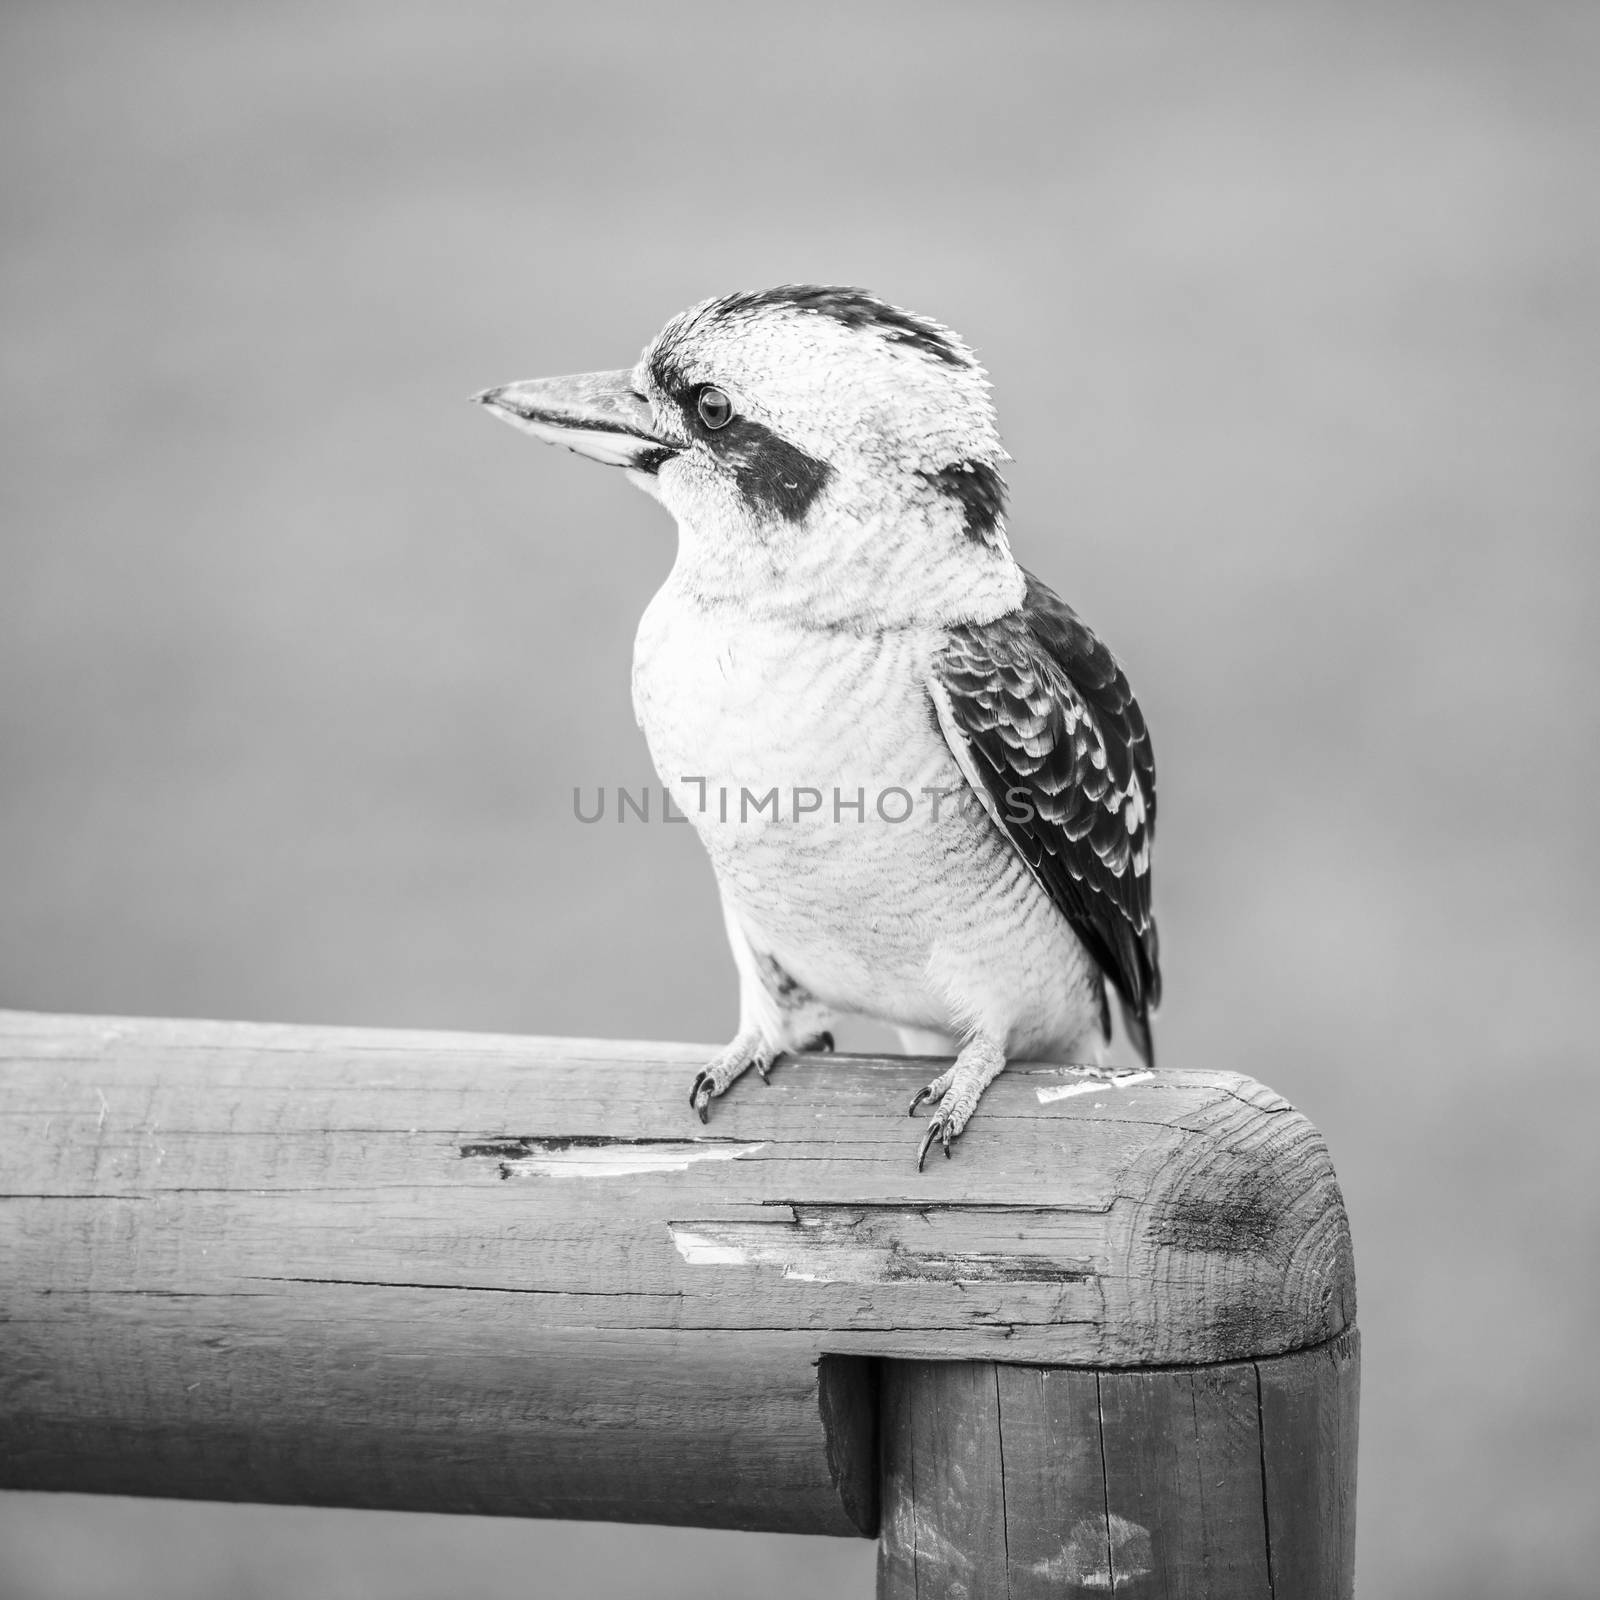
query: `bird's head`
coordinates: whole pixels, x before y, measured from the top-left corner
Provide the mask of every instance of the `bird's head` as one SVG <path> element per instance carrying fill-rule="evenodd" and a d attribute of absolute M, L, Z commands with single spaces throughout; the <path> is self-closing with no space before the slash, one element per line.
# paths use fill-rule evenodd
<path fill-rule="evenodd" d="M 681 534 L 675 578 L 701 601 L 826 626 L 870 627 L 917 621 L 987 620 L 1018 605 L 1024 580 L 1009 551 L 1004 522 L 1003 461 L 986 375 L 966 345 L 948 329 L 856 289 L 794 285 L 709 300 L 670 320 L 633 369 L 512 384 L 475 397 L 503 419 L 537 437 L 623 469 L 674 514 Z"/>

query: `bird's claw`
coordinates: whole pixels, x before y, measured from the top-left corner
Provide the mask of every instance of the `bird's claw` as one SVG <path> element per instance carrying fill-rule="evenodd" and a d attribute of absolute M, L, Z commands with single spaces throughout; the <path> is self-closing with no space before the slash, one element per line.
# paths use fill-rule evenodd
<path fill-rule="evenodd" d="M 709 1103 L 725 1093 L 747 1069 L 754 1067 L 765 1080 L 776 1058 L 768 1043 L 752 1031 L 738 1037 L 696 1074 L 689 1093 L 690 1105 L 702 1124 L 709 1123 Z"/>
<path fill-rule="evenodd" d="M 952 1141 L 961 1134 L 969 1120 L 977 1097 L 963 1092 L 955 1065 L 918 1090 L 909 1107 L 909 1114 L 914 1117 L 920 1105 L 931 1100 L 936 1104 L 918 1148 L 917 1167 L 919 1172 L 924 1170 L 926 1157 L 935 1139 L 939 1140 L 947 1159 L 952 1155 Z"/>
<path fill-rule="evenodd" d="M 708 1124 L 708 1109 L 711 1092 L 710 1086 L 713 1075 L 707 1070 L 701 1070 L 697 1075 L 692 1085 L 689 1098 L 691 1106 L 697 1114 L 702 1125 Z"/>
<path fill-rule="evenodd" d="M 928 1124 L 918 1149 L 917 1166 L 919 1173 L 923 1170 L 926 1156 L 936 1137 L 940 1140 L 946 1159 L 951 1158 L 952 1127 L 950 1121 L 943 1116 L 942 1112 L 936 1112 Z"/>

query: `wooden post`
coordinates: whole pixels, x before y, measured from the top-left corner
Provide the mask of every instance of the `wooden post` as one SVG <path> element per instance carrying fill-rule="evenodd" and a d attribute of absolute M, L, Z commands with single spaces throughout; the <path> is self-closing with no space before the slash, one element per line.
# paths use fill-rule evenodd
<path fill-rule="evenodd" d="M 1222 1600 L 1343 1600 L 1353 1589 L 1358 1350 L 1354 1329 L 1312 1350 L 1257 1361 L 1139 1370 L 1092 1370 L 978 1363 L 886 1363 L 882 1405 L 883 1498 L 878 1593 L 881 1600 L 996 1596 L 1019 1600 L 1092 1593 Z"/>
<path fill-rule="evenodd" d="M 678 1046 L 0 1014 L 0 1486 L 605 1519 L 873 1536 L 881 1528 L 881 1596 L 1104 1594 L 1317 1600 L 1351 1593 L 1357 1351 L 1349 1232 L 1331 1166 L 1316 1130 L 1272 1092 L 1234 1074 L 1171 1071 L 1107 1078 L 1060 1066 L 1013 1066 L 993 1086 L 954 1158 L 917 1173 L 905 1104 L 927 1067 L 902 1060 L 803 1058 L 733 1090 L 703 1129 L 688 1113 L 686 1087 L 705 1050 Z"/>

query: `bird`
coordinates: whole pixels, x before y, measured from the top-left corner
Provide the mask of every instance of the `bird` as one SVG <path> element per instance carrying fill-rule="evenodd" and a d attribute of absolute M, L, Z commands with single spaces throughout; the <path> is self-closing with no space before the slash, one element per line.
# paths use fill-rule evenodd
<path fill-rule="evenodd" d="M 1008 1060 L 1104 1063 L 1114 992 L 1131 1046 L 1153 1068 L 1152 1014 L 1162 995 L 1150 865 L 1156 818 L 1155 764 L 1148 726 L 1119 661 L 1072 609 L 1011 554 L 1005 464 L 989 380 L 971 347 L 948 327 L 856 287 L 788 284 L 712 297 L 671 318 L 632 368 L 503 384 L 472 398 L 526 434 L 620 469 L 676 519 L 677 557 L 638 625 L 632 669 L 633 706 L 664 787 L 695 826 L 713 865 L 739 984 L 738 1031 L 694 1078 L 688 1098 L 699 1118 L 752 1067 L 764 1079 L 783 1054 L 831 1048 L 837 1017 L 854 1014 L 891 1023 L 908 1054 L 952 1058 L 910 1102 L 930 1109 L 915 1155 L 919 1172 L 936 1139 L 947 1156 Z"/>

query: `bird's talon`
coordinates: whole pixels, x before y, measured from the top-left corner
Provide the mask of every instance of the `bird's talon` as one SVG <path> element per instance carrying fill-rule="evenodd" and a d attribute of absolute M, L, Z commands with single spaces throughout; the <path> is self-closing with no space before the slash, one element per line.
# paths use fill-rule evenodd
<path fill-rule="evenodd" d="M 691 1089 L 690 1102 L 702 1125 L 708 1122 L 708 1107 L 714 1081 L 712 1073 L 708 1069 L 698 1072 Z"/>
<path fill-rule="evenodd" d="M 771 1079 L 770 1077 L 771 1063 L 758 1060 L 752 1064 L 765 1085 L 770 1088 Z"/>
<path fill-rule="evenodd" d="M 936 1115 L 929 1123 L 919 1146 L 917 1161 L 917 1166 L 919 1173 L 923 1170 L 926 1155 L 940 1129 L 939 1119 Z"/>
<path fill-rule="evenodd" d="M 927 1099 L 931 1098 L 932 1091 L 930 1086 L 924 1086 L 917 1093 L 913 1099 L 908 1110 L 908 1116 L 914 1116 L 919 1106 Z"/>

